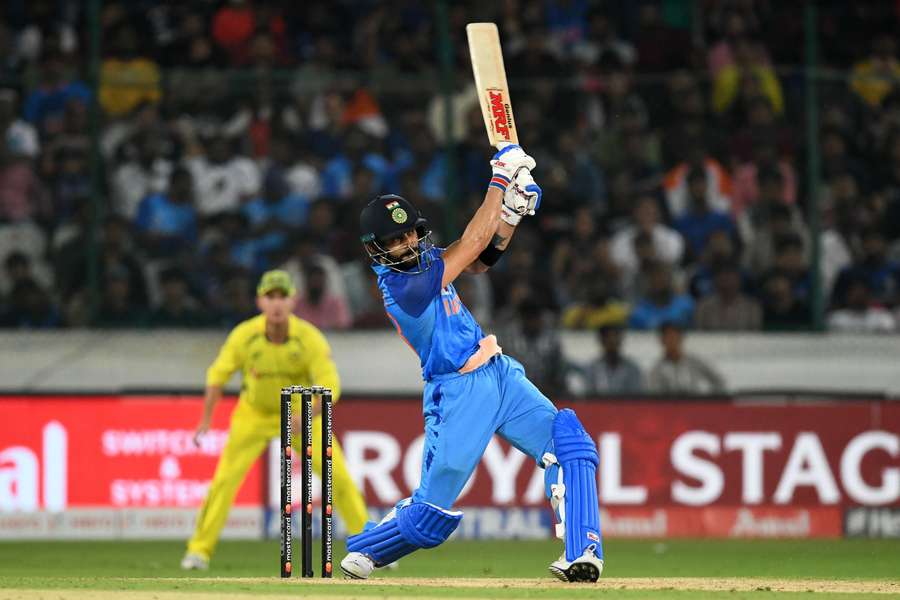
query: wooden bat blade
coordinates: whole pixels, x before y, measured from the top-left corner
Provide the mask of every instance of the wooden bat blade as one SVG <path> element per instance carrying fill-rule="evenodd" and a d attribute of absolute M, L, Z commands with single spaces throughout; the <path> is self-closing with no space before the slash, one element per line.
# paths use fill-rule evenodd
<path fill-rule="evenodd" d="M 499 37 L 498 29 L 494 23 L 469 23 L 466 28 L 475 83 L 489 141 L 493 147 L 502 142 L 518 143 L 517 129 L 515 125 Z"/>

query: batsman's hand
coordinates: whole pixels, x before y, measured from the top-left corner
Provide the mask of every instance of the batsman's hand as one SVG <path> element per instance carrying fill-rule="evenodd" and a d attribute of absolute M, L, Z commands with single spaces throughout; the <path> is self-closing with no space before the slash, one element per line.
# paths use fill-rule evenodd
<path fill-rule="evenodd" d="M 200 447 L 201 441 L 202 439 L 208 431 L 210 426 L 210 422 L 204 418 L 197 427 L 193 437 L 193 442 L 196 447 Z"/>
<path fill-rule="evenodd" d="M 511 183 L 504 195 L 503 206 L 504 213 L 511 213 L 520 218 L 527 215 L 534 215 L 540 205 L 542 194 L 541 188 L 534 180 L 530 172 L 526 169 L 521 169 Z"/>
<path fill-rule="evenodd" d="M 524 151 L 519 145 L 505 142 L 498 144 L 499 149 L 490 162 L 494 175 L 500 175 L 509 180 L 513 180 L 521 169 L 533 170 L 536 166 L 535 160 Z"/>

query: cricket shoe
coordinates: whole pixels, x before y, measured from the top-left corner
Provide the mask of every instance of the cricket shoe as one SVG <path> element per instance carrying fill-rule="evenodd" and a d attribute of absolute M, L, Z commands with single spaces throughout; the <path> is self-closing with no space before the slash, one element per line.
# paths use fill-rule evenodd
<path fill-rule="evenodd" d="M 200 554 L 192 552 L 187 552 L 182 559 L 180 565 L 183 570 L 200 570 L 204 571 L 209 569 L 209 559 L 206 557 Z"/>
<path fill-rule="evenodd" d="M 350 552 L 340 563 L 341 569 L 347 579 L 367 579 L 374 570 L 375 566 L 374 562 L 367 556 L 358 552 Z"/>
<path fill-rule="evenodd" d="M 566 582 L 595 582 L 599 579 L 603 569 L 603 560 L 597 557 L 594 552 L 594 547 L 590 546 L 585 551 L 583 555 L 570 562 L 566 561 L 565 552 L 555 561 L 549 566 L 549 572 L 559 579 Z"/>

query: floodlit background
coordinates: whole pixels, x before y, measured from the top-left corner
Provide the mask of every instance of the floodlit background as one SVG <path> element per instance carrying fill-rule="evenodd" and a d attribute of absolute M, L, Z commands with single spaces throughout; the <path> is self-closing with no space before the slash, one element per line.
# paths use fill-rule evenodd
<path fill-rule="evenodd" d="M 335 412 L 336 431 L 375 517 L 416 487 L 422 450 L 419 365 L 391 327 L 358 240 L 358 211 L 378 193 L 401 193 L 424 212 L 440 245 L 455 240 L 484 194 L 490 174 L 488 145 L 471 76 L 464 24 L 491 20 L 499 25 L 521 144 L 535 157 L 544 199 L 537 216 L 526 218 L 501 262 L 488 275 L 462 277 L 457 285 L 465 304 L 558 406 L 575 406 L 600 449 L 600 501 L 611 557 L 619 539 L 826 538 L 841 565 L 842 537 L 900 537 L 900 267 L 900 4 L 893 1 L 639 0 L 374 1 L 126 1 L 6 0 L 0 14 L 0 540 L 173 539 L 150 560 L 175 568 L 226 437 L 233 398 L 220 405 L 203 447 L 189 443 L 200 416 L 204 373 L 230 328 L 255 313 L 255 282 L 265 269 L 289 270 L 299 289 L 298 315 L 325 330 L 347 392 Z M 538 539 L 555 559 L 540 471 L 519 452 L 495 439 L 459 502 L 466 514 L 458 539 Z M 275 546 L 258 540 L 277 536 L 277 455 L 264 454 L 242 488 L 224 534 L 271 550 L 270 576 L 276 572 Z M 896 544 L 854 554 L 861 564 L 899 556 Z M 722 546 L 721 556 L 770 555 L 748 542 Z"/>

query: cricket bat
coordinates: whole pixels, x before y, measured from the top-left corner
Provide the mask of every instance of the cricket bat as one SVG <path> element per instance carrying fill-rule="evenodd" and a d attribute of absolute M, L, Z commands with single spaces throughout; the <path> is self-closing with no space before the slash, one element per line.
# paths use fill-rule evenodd
<path fill-rule="evenodd" d="M 474 77 L 480 104 L 490 144 L 495 147 L 502 142 L 519 143 L 513 115 L 497 26 L 493 23 L 469 23 L 466 29 Z"/>

